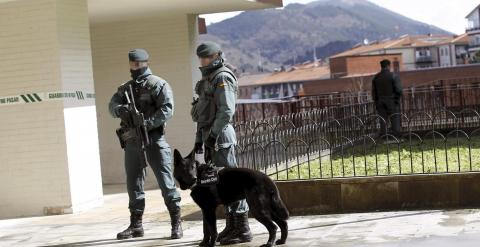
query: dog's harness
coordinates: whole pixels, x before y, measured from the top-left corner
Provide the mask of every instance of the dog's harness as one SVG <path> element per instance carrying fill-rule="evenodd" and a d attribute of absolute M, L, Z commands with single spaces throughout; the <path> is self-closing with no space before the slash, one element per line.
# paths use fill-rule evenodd
<path fill-rule="evenodd" d="M 210 164 L 200 164 L 197 162 L 195 162 L 196 175 L 195 182 L 191 187 L 190 189 L 192 189 L 198 186 L 201 186 L 206 187 L 215 185 L 219 182 L 219 178 L 218 173 L 222 168 L 219 168 L 214 166 Z M 199 169 L 200 165 L 201 166 L 206 166 L 206 168 L 204 169 Z"/>

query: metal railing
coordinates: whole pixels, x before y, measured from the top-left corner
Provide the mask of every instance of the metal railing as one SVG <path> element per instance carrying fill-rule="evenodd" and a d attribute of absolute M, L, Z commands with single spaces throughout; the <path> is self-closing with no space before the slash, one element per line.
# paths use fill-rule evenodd
<path fill-rule="evenodd" d="M 466 31 L 467 33 L 470 32 L 480 31 L 480 26 L 476 26 L 476 27 L 467 28 Z"/>
<path fill-rule="evenodd" d="M 408 113 L 415 111 L 424 111 L 432 113 L 441 109 L 446 109 L 454 111 L 466 108 L 474 108 L 478 110 L 480 103 L 480 78 L 476 77 L 464 77 L 430 82 L 424 85 L 409 88 L 405 88 L 401 102 L 403 112 Z M 249 100 L 245 103 L 237 104 L 234 123 L 242 123 L 254 120 L 267 119 L 278 116 L 283 116 L 289 114 L 336 106 L 359 104 L 372 101 L 371 93 L 368 91 L 360 92 L 336 92 L 327 94 L 310 96 L 301 96 L 285 98 L 274 100 Z"/>
<path fill-rule="evenodd" d="M 240 166 L 262 171 L 277 180 L 312 179 L 343 177 L 396 175 L 480 171 L 480 114 L 475 109 L 464 109 L 458 112 L 453 112 L 446 109 L 432 113 L 420 111 L 407 115 L 401 113 L 402 125 L 402 136 L 394 136 L 389 133 L 380 133 L 380 122 L 386 120 L 374 113 L 372 103 L 359 104 L 298 113 L 266 120 L 235 125 L 239 141 L 237 147 L 237 161 Z"/>
<path fill-rule="evenodd" d="M 434 82 L 427 85 L 405 89 L 401 102 L 401 136 L 394 136 L 388 132 L 380 133 L 381 122 L 388 123 L 390 119 L 384 119 L 376 113 L 375 106 L 368 92 L 354 93 L 335 93 L 331 95 L 322 95 L 292 98 L 275 103 L 241 105 L 236 110 L 245 111 L 241 117 L 236 116 L 235 127 L 238 141 L 236 154 L 239 166 L 262 171 L 277 180 L 304 179 L 315 179 L 340 177 L 371 176 L 480 171 L 480 78 L 462 78 Z M 262 110 L 260 116 L 254 114 L 255 108 L 260 106 Z"/>

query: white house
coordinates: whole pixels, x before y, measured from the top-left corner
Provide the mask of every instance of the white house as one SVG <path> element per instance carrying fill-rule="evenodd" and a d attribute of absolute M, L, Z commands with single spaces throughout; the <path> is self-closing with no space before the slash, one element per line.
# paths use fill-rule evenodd
<path fill-rule="evenodd" d="M 470 40 L 468 52 L 472 58 L 480 51 L 480 5 L 479 5 L 474 9 L 466 16 L 467 22 L 467 28 L 466 32 L 468 33 Z"/>

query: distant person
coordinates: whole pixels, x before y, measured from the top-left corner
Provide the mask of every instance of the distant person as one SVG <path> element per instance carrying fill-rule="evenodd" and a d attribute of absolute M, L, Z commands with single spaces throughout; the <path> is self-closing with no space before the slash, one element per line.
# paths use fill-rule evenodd
<path fill-rule="evenodd" d="M 381 127 L 382 135 L 387 134 L 387 125 L 390 120 L 391 123 L 391 128 L 393 135 L 400 137 L 400 123 L 401 119 L 400 114 L 400 105 L 403 89 L 399 76 L 391 72 L 391 62 L 388 60 L 382 60 L 380 63 L 381 67 L 381 71 L 375 75 L 372 81 L 372 96 L 378 113 L 385 121 L 381 121 Z"/>

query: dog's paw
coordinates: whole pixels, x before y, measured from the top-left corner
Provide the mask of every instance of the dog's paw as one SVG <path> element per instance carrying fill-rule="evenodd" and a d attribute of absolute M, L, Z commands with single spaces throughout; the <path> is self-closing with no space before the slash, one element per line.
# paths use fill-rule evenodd
<path fill-rule="evenodd" d="M 280 239 L 276 241 L 275 244 L 276 245 L 281 245 L 285 244 L 286 241 L 281 239 Z"/>

